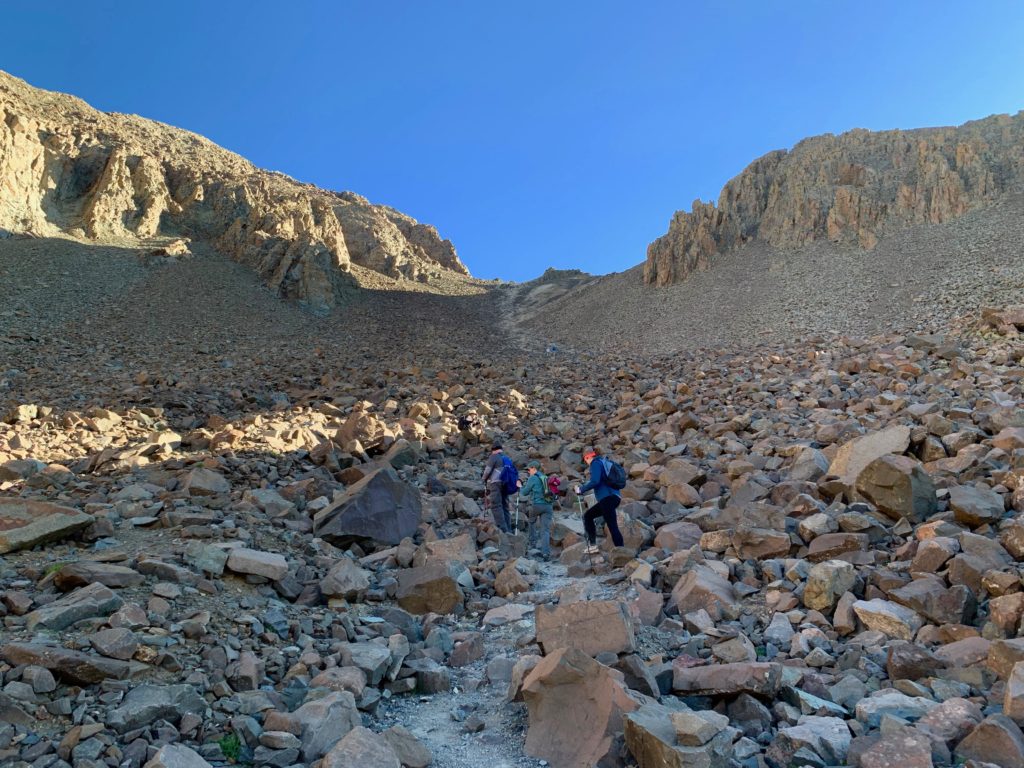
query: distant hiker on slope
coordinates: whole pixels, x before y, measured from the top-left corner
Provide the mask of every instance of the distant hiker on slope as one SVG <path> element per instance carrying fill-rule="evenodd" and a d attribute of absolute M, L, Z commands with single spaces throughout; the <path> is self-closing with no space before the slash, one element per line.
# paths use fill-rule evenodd
<path fill-rule="evenodd" d="M 553 512 L 553 503 L 555 498 L 550 489 L 547 478 L 540 470 L 540 462 L 535 460 L 528 463 L 527 470 L 529 477 L 525 484 L 519 481 L 521 489 L 519 493 L 521 498 L 529 498 L 532 504 L 531 514 L 529 520 L 529 547 L 538 551 L 545 560 L 550 559 L 550 535 Z"/>
<path fill-rule="evenodd" d="M 504 455 L 502 444 L 495 442 L 492 447 L 492 451 L 485 465 L 482 479 L 485 486 L 485 500 L 499 529 L 507 533 L 512 533 L 508 497 L 517 491 L 518 474 L 511 460 Z"/>
<path fill-rule="evenodd" d="M 595 519 L 602 516 L 615 546 L 620 547 L 624 545 L 623 537 L 618 527 L 616 511 L 621 500 L 620 489 L 626 484 L 623 469 L 599 454 L 597 448 L 589 448 L 584 453 L 584 460 L 590 469 L 590 480 L 585 484 L 574 489 L 578 496 L 590 490 L 594 491 L 597 502 L 584 513 L 583 519 L 588 545 L 586 554 L 597 554 L 597 549 Z"/>

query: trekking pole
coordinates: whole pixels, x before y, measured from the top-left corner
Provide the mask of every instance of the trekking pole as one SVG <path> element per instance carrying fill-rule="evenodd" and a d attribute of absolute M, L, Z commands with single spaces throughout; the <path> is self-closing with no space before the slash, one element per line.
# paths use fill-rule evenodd
<path fill-rule="evenodd" d="M 515 517 L 513 525 L 513 530 L 515 534 L 518 534 L 519 502 L 520 500 L 518 494 L 516 496 L 515 513 Z"/>
<path fill-rule="evenodd" d="M 591 544 L 587 538 L 585 532 L 585 540 L 587 545 L 584 551 L 587 553 L 591 571 L 595 570 L 594 569 L 592 554 L 590 552 Z M 583 518 L 585 513 L 584 514 L 583 504 L 581 496 L 577 493 L 577 499 L 581 513 L 581 518 Z M 584 521 L 584 528 L 586 532 L 585 521 Z"/>

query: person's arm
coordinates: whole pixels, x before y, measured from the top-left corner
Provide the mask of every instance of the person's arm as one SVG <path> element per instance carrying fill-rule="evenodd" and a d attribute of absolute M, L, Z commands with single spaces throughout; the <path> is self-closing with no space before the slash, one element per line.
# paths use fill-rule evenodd
<path fill-rule="evenodd" d="M 527 481 L 520 490 L 519 495 L 523 498 L 528 498 L 530 494 L 533 491 L 536 484 L 539 480 L 537 475 L 532 475 Z"/>
<path fill-rule="evenodd" d="M 579 493 L 584 493 L 597 487 L 601 482 L 603 474 L 603 466 L 599 457 L 595 457 L 592 461 L 590 467 L 590 480 L 585 484 L 579 488 Z"/>
<path fill-rule="evenodd" d="M 495 455 L 491 455 L 486 463 L 482 479 L 485 485 L 488 483 L 496 465 Z"/>

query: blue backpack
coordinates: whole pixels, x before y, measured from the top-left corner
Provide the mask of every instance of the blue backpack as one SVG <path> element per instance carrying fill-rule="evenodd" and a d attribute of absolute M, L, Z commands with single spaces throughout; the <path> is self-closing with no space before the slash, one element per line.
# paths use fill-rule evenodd
<path fill-rule="evenodd" d="M 502 486 L 502 490 L 505 495 L 512 495 L 518 492 L 518 487 L 517 485 L 519 477 L 518 471 L 509 457 L 502 456 L 503 466 L 499 478 Z"/>

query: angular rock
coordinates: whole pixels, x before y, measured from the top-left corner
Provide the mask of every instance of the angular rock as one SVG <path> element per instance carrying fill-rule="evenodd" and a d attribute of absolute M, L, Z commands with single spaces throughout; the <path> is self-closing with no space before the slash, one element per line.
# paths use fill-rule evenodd
<path fill-rule="evenodd" d="M 683 714 L 657 703 L 649 702 L 624 716 L 624 734 L 627 748 L 641 768 L 731 768 L 735 729 L 725 728 L 720 730 L 703 745 L 689 747 L 678 744 L 672 717 Z M 693 715 L 708 713 L 686 713 Z"/>
<path fill-rule="evenodd" d="M 429 565 L 404 570 L 399 573 L 399 585 L 396 595 L 396 599 L 402 608 L 414 614 L 422 614 L 430 612 L 445 614 L 452 613 L 463 604 L 464 597 L 456 578 L 452 576 L 450 566 L 436 562 Z"/>
<path fill-rule="evenodd" d="M 884 455 L 869 463 L 857 476 L 856 489 L 859 494 L 871 502 L 882 512 L 894 520 L 905 518 L 913 522 L 919 522 L 928 518 L 935 512 L 937 505 L 933 481 L 918 460 L 908 456 Z"/>
<path fill-rule="evenodd" d="M 185 491 L 191 496 L 207 497 L 221 495 L 230 493 L 230 485 L 222 474 L 203 467 L 198 467 L 191 470 L 186 476 L 182 485 Z"/>
<path fill-rule="evenodd" d="M 537 640 L 547 655 L 560 648 L 578 649 L 591 657 L 603 652 L 628 653 L 635 651 L 636 642 L 631 621 L 624 603 L 616 601 L 586 601 L 554 606 L 537 606 L 535 617 Z"/>
<path fill-rule="evenodd" d="M 212 768 L 211 764 L 195 751 L 185 745 L 172 743 L 163 745 L 150 760 L 144 764 L 143 768 Z"/>
<path fill-rule="evenodd" d="M 328 597 L 338 597 L 349 600 L 357 599 L 364 594 L 370 585 L 370 573 L 362 568 L 353 560 L 347 557 L 343 557 L 333 565 L 328 573 L 320 583 L 320 587 L 322 594 Z"/>
<path fill-rule="evenodd" d="M 94 583 L 70 593 L 59 599 L 28 614 L 27 625 L 29 629 L 41 629 L 62 630 L 81 620 L 94 617 L 108 616 L 123 605 L 123 600 L 103 584 Z"/>
<path fill-rule="evenodd" d="M 912 640 L 923 624 L 921 617 L 913 611 L 903 606 L 893 602 L 876 598 L 868 601 L 861 600 L 854 603 L 853 608 L 858 617 L 868 628 L 882 632 L 892 638 L 907 640 Z"/>
<path fill-rule="evenodd" d="M 953 510 L 956 521 L 973 528 L 986 524 L 994 523 L 1001 519 L 1004 513 L 1004 504 L 1003 497 L 994 491 L 973 486 L 957 485 L 949 488 L 949 506 Z"/>
<path fill-rule="evenodd" d="M 685 695 L 734 695 L 745 692 L 758 695 L 772 696 L 779 690 L 782 674 L 782 666 L 775 663 L 753 662 L 744 663 L 719 664 L 696 667 L 689 667 L 673 664 L 673 691 Z"/>
<path fill-rule="evenodd" d="M 834 560 L 829 560 L 812 565 L 809 571 L 802 599 L 805 606 L 811 609 L 827 613 L 835 606 L 841 596 L 852 589 L 856 581 L 856 572 L 854 566 L 844 561 Z"/>
<path fill-rule="evenodd" d="M 244 548 L 236 548 L 231 550 L 227 561 L 227 568 L 237 573 L 257 575 L 275 581 L 282 579 L 288 572 L 288 564 L 284 556 L 280 554 Z"/>
<path fill-rule="evenodd" d="M 342 497 L 317 513 L 314 518 L 314 533 L 329 542 L 342 545 L 354 539 L 369 539 L 385 544 L 396 545 L 405 538 L 414 534 L 420 522 L 421 506 L 419 490 L 403 481 L 391 467 L 384 467 L 367 475 L 348 489 Z"/>
<path fill-rule="evenodd" d="M 60 679 L 79 684 L 89 684 L 98 683 L 107 678 L 125 679 L 132 673 L 132 667 L 126 662 L 120 661 L 52 646 L 28 643 L 10 643 L 0 647 L 0 656 L 12 664 L 36 665 L 47 669 Z"/>
<path fill-rule="evenodd" d="M 837 452 L 828 470 L 828 474 L 838 477 L 841 483 L 851 489 L 855 488 L 858 476 L 864 471 L 871 462 L 885 455 L 905 453 L 910 444 L 910 428 L 902 425 L 894 425 L 879 431 L 861 436 L 842 445 Z"/>
<path fill-rule="evenodd" d="M 955 755 L 965 760 L 975 760 L 982 763 L 990 763 L 1005 768 L 1013 768 L 1024 765 L 1024 732 L 1006 715 L 996 714 L 988 717 L 977 726 L 955 749 Z"/>
<path fill-rule="evenodd" d="M 45 502 L 24 500 L 13 498 L 0 498 L 0 554 L 30 548 L 37 545 L 61 540 L 85 529 L 94 522 L 94 517 L 75 509 Z"/>
<path fill-rule="evenodd" d="M 127 694 L 119 706 L 108 713 L 106 723 L 117 732 L 121 733 L 148 725 L 159 719 L 177 723 L 187 713 L 202 715 L 207 709 L 207 702 L 198 695 L 193 687 L 187 684 L 171 685 L 160 685 L 144 684 L 135 687 Z"/>
<path fill-rule="evenodd" d="M 620 675 L 601 664 L 577 649 L 561 648 L 541 660 L 523 681 L 522 692 L 528 708 L 529 725 L 524 749 L 528 755 L 546 760 L 554 768 L 590 768 L 600 762 L 611 751 L 615 734 L 621 730 L 623 715 L 636 709 L 639 705 L 629 695 Z"/>
<path fill-rule="evenodd" d="M 350 731 L 333 746 L 320 763 L 321 768 L 389 768 L 402 768 L 399 758 L 385 737 L 361 726 L 357 726 Z"/>
<path fill-rule="evenodd" d="M 94 583 L 98 583 L 111 588 L 127 588 L 141 585 L 144 581 L 144 576 L 133 569 L 112 564 L 81 560 L 76 562 L 67 564 L 54 573 L 54 585 L 61 591 L 67 591 Z"/>

